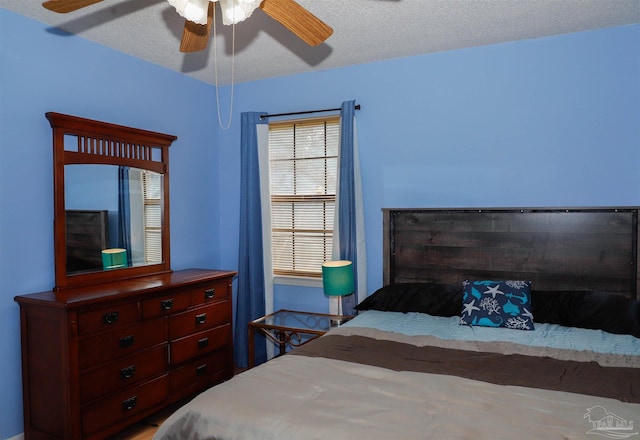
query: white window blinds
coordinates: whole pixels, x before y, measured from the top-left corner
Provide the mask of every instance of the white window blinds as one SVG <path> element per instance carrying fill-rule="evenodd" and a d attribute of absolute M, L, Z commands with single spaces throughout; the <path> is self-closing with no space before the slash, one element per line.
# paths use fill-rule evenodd
<path fill-rule="evenodd" d="M 271 182 L 272 248 L 274 275 L 313 277 L 321 277 L 321 263 L 331 259 L 340 122 L 339 115 L 323 118 L 274 122 L 269 125 L 270 176 Z"/>
<path fill-rule="evenodd" d="M 144 233 L 144 251 L 146 263 L 158 263 L 162 262 L 162 175 L 157 173 L 149 172 L 143 172 L 143 179 Z"/>

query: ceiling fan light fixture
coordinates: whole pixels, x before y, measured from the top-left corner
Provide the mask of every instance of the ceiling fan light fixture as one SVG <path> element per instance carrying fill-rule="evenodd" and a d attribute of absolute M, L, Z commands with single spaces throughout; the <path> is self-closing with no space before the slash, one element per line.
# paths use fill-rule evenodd
<path fill-rule="evenodd" d="M 255 9 L 259 7 L 263 0 L 219 0 L 223 16 L 222 17 L 223 24 L 227 25 L 234 24 L 244 20 L 250 16 Z"/>
<path fill-rule="evenodd" d="M 187 20 L 202 25 L 207 25 L 207 15 L 209 0 L 167 0 L 170 5 L 183 17 Z"/>
<path fill-rule="evenodd" d="M 207 14 L 209 2 L 213 2 L 220 1 L 223 24 L 228 25 L 235 24 L 248 18 L 256 8 L 260 6 L 262 0 L 167 0 L 169 4 L 175 8 L 178 13 L 187 20 L 202 25 L 207 25 Z"/>

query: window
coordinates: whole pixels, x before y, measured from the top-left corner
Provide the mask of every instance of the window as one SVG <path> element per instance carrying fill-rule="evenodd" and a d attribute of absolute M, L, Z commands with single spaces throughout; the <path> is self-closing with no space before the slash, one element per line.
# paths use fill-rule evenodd
<path fill-rule="evenodd" d="M 273 122 L 269 126 L 270 179 L 273 270 L 274 275 L 321 278 L 321 263 L 331 259 L 339 140 L 340 116 L 322 118 Z"/>

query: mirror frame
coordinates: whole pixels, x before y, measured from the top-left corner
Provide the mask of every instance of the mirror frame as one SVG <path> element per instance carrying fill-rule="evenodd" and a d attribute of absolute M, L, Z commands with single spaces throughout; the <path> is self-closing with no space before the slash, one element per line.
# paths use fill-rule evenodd
<path fill-rule="evenodd" d="M 177 138 L 176 136 L 144 130 L 47 111 L 45 115 L 53 129 L 54 227 L 55 275 L 55 290 L 84 286 L 148 275 L 171 272 L 170 259 L 169 179 L 169 165 L 168 148 Z M 162 236 L 162 254 L 163 258 L 161 263 L 117 269 L 68 274 L 67 269 L 66 217 L 65 212 L 65 164 L 101 164 L 133 167 L 152 171 L 163 174 Z M 77 151 L 65 150 L 65 136 L 77 137 Z"/>

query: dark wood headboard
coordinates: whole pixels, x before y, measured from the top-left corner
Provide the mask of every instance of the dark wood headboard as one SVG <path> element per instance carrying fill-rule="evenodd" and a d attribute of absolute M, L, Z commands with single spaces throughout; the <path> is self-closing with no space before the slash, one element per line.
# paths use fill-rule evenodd
<path fill-rule="evenodd" d="M 610 292 L 638 299 L 638 207 L 623 207 L 618 208 L 576 208 L 440 209 L 383 209 L 383 234 L 384 284 L 407 282 L 427 282 L 456 283 L 466 279 L 510 279 L 531 280 L 534 290 L 593 290 Z"/>

